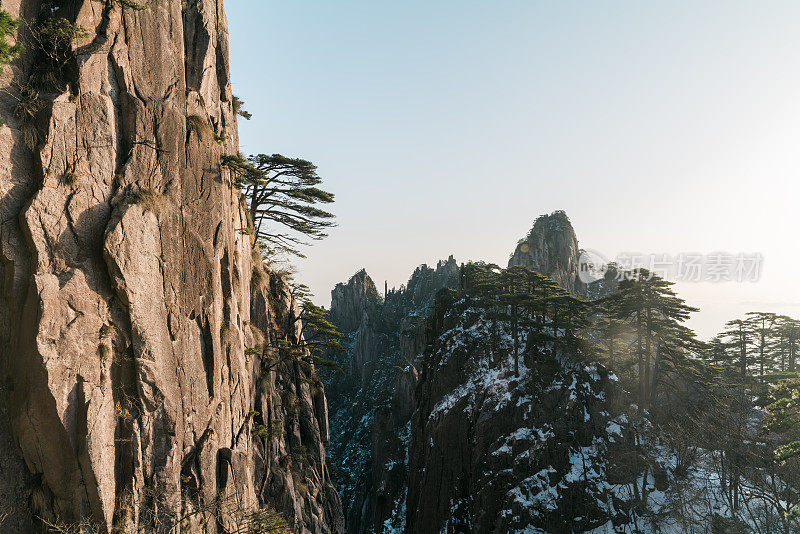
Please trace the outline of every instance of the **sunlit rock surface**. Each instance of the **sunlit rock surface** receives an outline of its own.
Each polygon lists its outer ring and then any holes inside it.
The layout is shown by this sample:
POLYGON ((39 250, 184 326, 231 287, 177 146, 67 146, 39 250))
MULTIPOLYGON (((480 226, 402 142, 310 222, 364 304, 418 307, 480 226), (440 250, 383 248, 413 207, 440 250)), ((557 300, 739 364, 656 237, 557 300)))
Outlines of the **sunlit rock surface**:
POLYGON ((34 25, 40 10, 52 10, 87 29, 87 36, 74 43, 75 63, 63 94, 40 94, 44 104, 32 126, 13 114, 15 90, 31 76, 34 58, 30 52, 4 71, 0 137, 0 333, 5 409, 0 415, 0 499, 13 511, 2 527, 8 532, 27 532, 35 515, 51 522, 91 521, 104 529, 147 529, 151 523, 185 515, 189 532, 219 532, 218 524, 201 510, 221 493, 235 495, 243 508, 267 505, 282 513, 300 532, 339 532, 343 525, 340 506, 326 466, 327 417, 324 392, 318 380, 291 363, 266 373, 254 348, 294 334, 299 325, 283 321, 295 306, 283 279, 263 269, 249 234, 246 207, 228 172, 220 168, 220 156, 237 152, 238 138, 228 64, 228 29, 221 0, 151 0, 138 10, 119 2, 78 1, 51 4, 9 0, 2 8, 34 25), (282 427, 265 438, 255 432, 258 425, 275 429, 282 427), (31 149, 29 144, 31 128, 38 134, 31 149))

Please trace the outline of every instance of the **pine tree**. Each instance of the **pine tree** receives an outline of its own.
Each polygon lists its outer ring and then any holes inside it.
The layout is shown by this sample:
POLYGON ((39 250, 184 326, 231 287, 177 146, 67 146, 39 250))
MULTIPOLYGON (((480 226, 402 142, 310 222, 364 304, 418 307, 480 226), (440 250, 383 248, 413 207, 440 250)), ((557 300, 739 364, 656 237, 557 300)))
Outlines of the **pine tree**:
POLYGON ((467 298, 471 299, 480 298, 486 293, 490 293, 495 287, 495 282, 496 274, 494 273, 495 269, 499 270, 499 267, 479 262, 471 262, 461 266, 461 271, 460 276, 461 280, 460 285, 460 293, 467 298))
POLYGON ((800 321, 787 316, 779 316, 777 319, 776 335, 778 338, 778 350, 781 360, 781 371, 792 373, 797 372, 796 362, 798 351, 798 344, 800 344, 800 321))
POLYGON ((297 247, 306 243, 305 238, 316 240, 326 237, 326 230, 334 226, 334 215, 318 207, 319 204, 331 204, 334 200, 334 195, 317 187, 322 181, 317 172, 316 166, 308 161, 296 158, 290 158, 277 154, 270 155, 261 154, 244 159, 241 155, 223 156, 222 164, 231 170, 235 180, 247 199, 251 220, 258 239, 268 251, 291 254, 303 257, 297 247))
POLYGON ((656 388, 654 370, 660 363, 661 352, 655 344, 674 346, 684 346, 693 338, 693 334, 680 324, 698 309, 687 305, 684 300, 677 296, 672 288, 674 284, 652 274, 644 268, 630 273, 620 282, 616 293, 604 301, 618 319, 626 321, 632 326, 635 343, 638 368, 640 409, 646 408, 652 399, 656 388))
POLYGON ((761 312, 749 312, 745 322, 746 326, 751 332, 752 338, 755 342, 755 352, 758 358, 759 370, 759 375, 763 381, 766 370, 771 370, 774 362, 767 360, 771 360, 770 355, 773 348, 774 338, 776 333, 774 330, 778 317, 775 313, 761 312))
POLYGON ((608 314, 604 309, 602 314, 598 319, 596 325, 600 342, 605 350, 605 358, 611 368, 615 368, 618 359, 624 355, 624 350, 622 345, 625 334, 629 332, 628 323, 608 314))
POLYGON ((342 370, 339 364, 325 357, 327 353, 344 351, 344 346, 340 343, 343 335, 337 326, 330 321, 330 312, 326 309, 321 307, 306 299, 301 306, 301 317, 303 324, 303 338, 297 342, 297 348, 307 350, 315 364, 321 365, 341 372, 342 370))
POLYGON ((725 340, 727 346, 733 349, 738 358, 740 376, 743 378, 747 376, 749 368, 749 364, 748 355, 750 351, 750 346, 753 341, 752 332, 745 320, 737 319, 726 322, 726 328, 720 335, 721 339, 725 340))
POLYGON ((563 341, 564 345, 572 349, 579 349, 585 340, 582 335, 583 330, 588 327, 591 322, 588 315, 589 303, 566 292, 562 291, 550 298, 553 315, 552 323, 557 335, 560 335, 563 331, 563 341))
POLYGON ((523 334, 527 334, 527 346, 548 347, 562 346, 578 352, 584 349, 582 331, 588 326, 590 306, 587 302, 570 295, 553 280, 526 267, 516 266, 504 270, 493 264, 470 263, 461 267, 460 282, 460 292, 468 305, 484 309, 491 320, 490 336, 492 341, 496 341, 501 323, 508 325, 513 343, 514 369, 515 375, 519 377, 519 360, 523 334))
POLYGON ((777 459, 784 462, 791 458, 800 457, 800 377, 780 382, 770 393, 770 403, 767 408, 771 415, 766 425, 767 430, 785 435, 789 438, 775 451, 777 459))
POLYGON ((531 296, 525 292, 527 275, 525 268, 513 267, 502 272, 498 279, 500 291, 499 297, 502 308, 507 311, 506 316, 511 325, 513 342, 514 360, 514 376, 519 378, 519 345, 521 314, 521 309, 524 304, 531 296))
POLYGON ((23 48, 21 44, 11 44, 7 41, 16 34, 20 23, 19 19, 15 19, 5 10, 0 10, 0 72, 2 72, 2 66, 8 64, 19 56, 23 48))
POLYGON ((719 334, 713 338, 709 343, 707 349, 703 354, 705 358, 711 365, 728 367, 731 363, 730 349, 731 345, 725 341, 723 339, 719 334))
POLYGON ((323 307, 315 305, 310 299, 312 295, 308 287, 293 280, 291 273, 286 273, 284 282, 291 298, 291 303, 282 319, 284 336, 279 339, 269 339, 259 351, 257 347, 250 350, 264 357, 263 370, 271 370, 279 368, 284 362, 295 362, 305 369, 308 375, 313 375, 313 363, 342 373, 341 365, 327 357, 328 355, 343 351, 344 347, 340 342, 343 336, 339 328, 330 321, 330 312, 323 307), (273 350, 277 350, 278 357, 271 361, 266 361, 268 354, 273 350))

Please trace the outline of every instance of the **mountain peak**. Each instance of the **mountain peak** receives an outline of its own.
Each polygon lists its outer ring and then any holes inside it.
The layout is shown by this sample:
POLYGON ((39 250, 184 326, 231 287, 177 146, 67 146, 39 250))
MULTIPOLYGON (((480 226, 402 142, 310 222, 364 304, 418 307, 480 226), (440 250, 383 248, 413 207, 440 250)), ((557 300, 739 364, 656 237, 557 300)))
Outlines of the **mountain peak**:
POLYGON ((331 317, 345 332, 357 330, 365 311, 373 309, 379 303, 381 298, 373 281, 363 268, 352 276, 346 284, 340 283, 335 286, 331 293, 331 317))
POLYGON ((564 288, 574 294, 580 293, 582 285, 578 277, 579 271, 579 253, 578 241, 569 217, 563 210, 559 210, 537 217, 532 228, 524 239, 520 240, 509 260, 508 266, 525 266, 552 278, 564 288))

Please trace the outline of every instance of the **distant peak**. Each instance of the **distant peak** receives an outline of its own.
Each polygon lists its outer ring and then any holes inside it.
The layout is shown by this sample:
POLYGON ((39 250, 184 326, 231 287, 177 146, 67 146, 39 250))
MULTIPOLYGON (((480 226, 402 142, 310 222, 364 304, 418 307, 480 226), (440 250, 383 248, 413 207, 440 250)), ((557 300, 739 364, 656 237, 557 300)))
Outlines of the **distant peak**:
POLYGON ((579 250, 577 237, 570 220, 565 211, 558 210, 548 214, 544 214, 537 217, 527 236, 519 241, 509 260, 509 266, 526 266, 544 275, 551 277, 563 287, 573 293, 577 293, 579 283, 577 278, 579 250))
POLYGON ((353 275, 346 284, 338 283, 331 293, 331 315, 334 320, 345 331, 355 330, 358 326, 364 313, 375 308, 381 298, 373 281, 363 268, 353 275))
POLYGON ((352 276, 351 275, 350 281, 358 280, 359 279, 368 279, 370 278, 365 268, 363 268, 358 271, 352 276))
POLYGON ((565 211, 561 210, 557 210, 549 214, 544 214, 537 217, 532 228, 529 232, 528 237, 538 232, 569 232, 574 236, 575 233, 570 220, 565 211))

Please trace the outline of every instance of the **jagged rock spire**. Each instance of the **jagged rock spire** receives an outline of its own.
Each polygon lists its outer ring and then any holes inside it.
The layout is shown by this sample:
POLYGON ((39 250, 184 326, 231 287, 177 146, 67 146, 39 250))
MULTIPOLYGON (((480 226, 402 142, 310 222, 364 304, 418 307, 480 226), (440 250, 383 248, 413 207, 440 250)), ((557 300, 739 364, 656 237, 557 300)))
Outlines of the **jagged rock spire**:
POLYGON ((365 269, 361 269, 350 278, 347 284, 340 283, 335 286, 331 293, 331 318, 343 332, 350 332, 356 330, 359 326, 365 313, 374 310, 375 306, 380 302, 381 298, 373 281, 367 273, 365 269))
POLYGON ((580 252, 576 235, 572 225, 565 211, 558 210, 548 215, 539 216, 527 236, 518 242, 514 252, 509 259, 508 266, 525 266, 551 278, 564 288, 574 294, 580 294, 584 288, 579 278, 579 258, 580 252))

